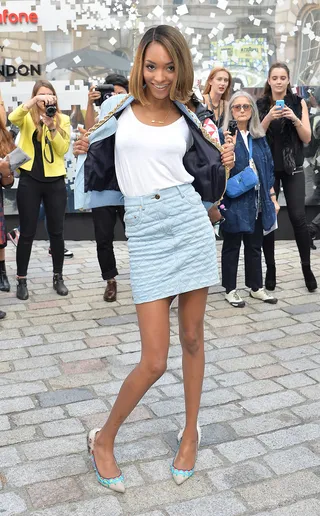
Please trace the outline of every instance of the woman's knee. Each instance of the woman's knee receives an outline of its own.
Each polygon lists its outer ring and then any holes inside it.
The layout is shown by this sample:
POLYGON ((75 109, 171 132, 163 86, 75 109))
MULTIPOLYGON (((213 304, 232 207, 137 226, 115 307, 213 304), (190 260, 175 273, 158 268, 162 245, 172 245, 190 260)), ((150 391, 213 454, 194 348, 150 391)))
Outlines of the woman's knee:
POLYGON ((161 377, 166 372, 167 366, 167 357, 156 357, 153 359, 148 359, 142 358, 141 363, 142 367, 146 370, 147 374, 155 381, 161 377))
POLYGON ((189 329, 180 330, 180 339, 183 350, 191 355, 194 355, 198 353, 202 345, 203 341, 203 324, 189 329))

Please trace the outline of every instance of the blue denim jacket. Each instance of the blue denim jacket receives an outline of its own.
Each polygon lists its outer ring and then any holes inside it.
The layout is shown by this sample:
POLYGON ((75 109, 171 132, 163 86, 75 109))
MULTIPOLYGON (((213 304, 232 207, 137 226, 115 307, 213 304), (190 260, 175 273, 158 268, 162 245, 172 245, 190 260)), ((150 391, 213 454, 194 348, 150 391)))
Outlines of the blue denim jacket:
MULTIPOLYGON (((276 219, 276 215, 274 205, 270 197, 270 190, 274 183, 273 161, 270 149, 265 137, 261 138, 252 139, 253 149, 253 159, 258 172, 260 184, 260 198, 263 229, 267 231, 272 227, 276 219)), ((223 226, 224 231, 232 233, 238 233, 242 232, 253 233, 257 216, 257 191, 253 188, 244 194, 236 198, 229 198, 226 194, 221 202, 222 207, 221 212, 225 219, 223 226)), ((243 170, 249 164, 249 153, 240 132, 238 131, 235 149, 235 166, 230 172, 230 178, 243 170)), ((219 131, 221 142, 224 143, 224 136, 222 130, 219 131)))
MULTIPOLYGON (((128 105, 135 100, 131 95, 117 95, 109 98, 102 105, 100 120, 114 110, 113 115, 102 125, 90 134, 89 139, 90 146, 87 154, 78 157, 75 185, 75 209, 85 209, 102 206, 123 204, 123 196, 119 190, 115 172, 114 159, 114 151, 115 135, 117 128, 117 119, 128 105)), ((174 102, 187 122, 193 138, 193 145, 186 153, 183 160, 185 168, 194 178, 193 185, 204 201, 216 202, 224 193, 226 182, 226 174, 220 158, 221 147, 213 143, 210 138, 203 134, 201 124, 195 114, 190 111, 187 107, 179 102, 174 102)))

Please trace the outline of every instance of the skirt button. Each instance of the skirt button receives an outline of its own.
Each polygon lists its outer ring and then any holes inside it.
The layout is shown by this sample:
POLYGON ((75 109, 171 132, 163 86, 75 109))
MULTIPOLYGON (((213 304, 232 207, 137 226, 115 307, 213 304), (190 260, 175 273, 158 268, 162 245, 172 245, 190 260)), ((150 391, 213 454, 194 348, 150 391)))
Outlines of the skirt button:
POLYGON ((156 194, 155 197, 155 199, 160 199, 160 195, 158 194, 156 194))

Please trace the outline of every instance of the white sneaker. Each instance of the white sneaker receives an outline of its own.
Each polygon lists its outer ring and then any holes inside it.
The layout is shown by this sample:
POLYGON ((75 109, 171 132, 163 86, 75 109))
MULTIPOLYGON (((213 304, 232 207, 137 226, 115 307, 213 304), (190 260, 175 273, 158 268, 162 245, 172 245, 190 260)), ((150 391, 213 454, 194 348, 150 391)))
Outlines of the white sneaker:
POLYGON ((250 296, 253 298, 258 299, 266 303, 272 304, 276 304, 278 301, 278 299, 269 294, 264 288, 261 288, 256 291, 250 290, 250 296))
POLYGON ((238 294, 236 289, 231 291, 227 294, 226 292, 225 296, 225 300, 229 302, 232 306, 238 308, 242 308, 245 306, 245 302, 242 299, 238 294))

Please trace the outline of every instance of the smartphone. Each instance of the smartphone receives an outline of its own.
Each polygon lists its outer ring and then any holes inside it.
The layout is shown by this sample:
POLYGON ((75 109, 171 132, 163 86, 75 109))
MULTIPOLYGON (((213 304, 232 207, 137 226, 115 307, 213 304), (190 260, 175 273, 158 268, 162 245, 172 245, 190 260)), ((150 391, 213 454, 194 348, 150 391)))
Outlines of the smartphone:
POLYGON ((235 135, 238 128, 236 120, 230 120, 228 127, 228 131, 229 131, 231 136, 233 136, 235 135))
POLYGON ((279 109, 283 109, 284 107, 284 100, 276 100, 276 105, 278 108, 279 109))

